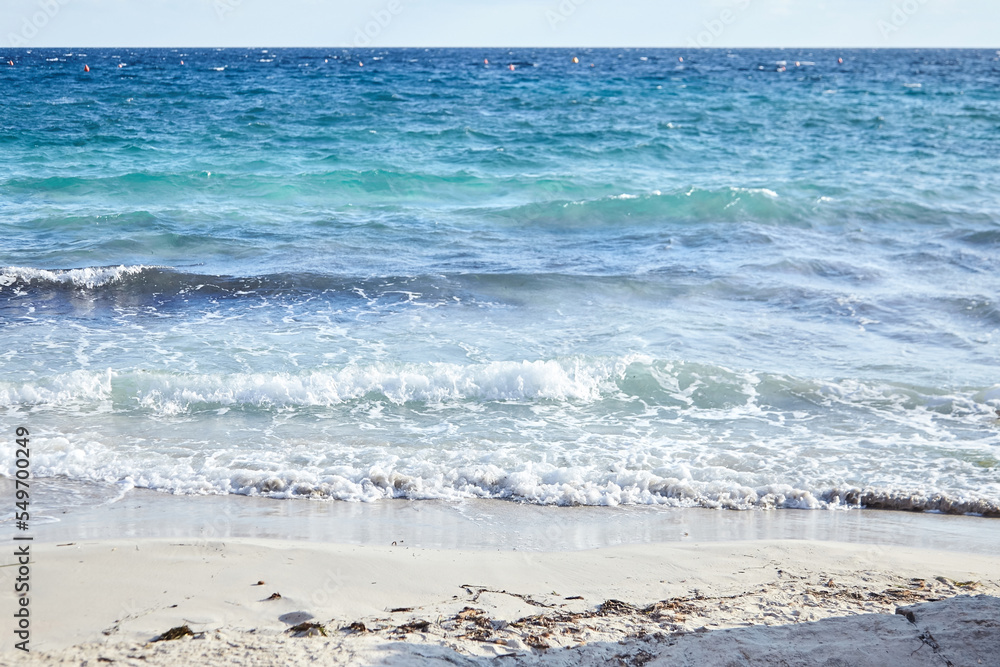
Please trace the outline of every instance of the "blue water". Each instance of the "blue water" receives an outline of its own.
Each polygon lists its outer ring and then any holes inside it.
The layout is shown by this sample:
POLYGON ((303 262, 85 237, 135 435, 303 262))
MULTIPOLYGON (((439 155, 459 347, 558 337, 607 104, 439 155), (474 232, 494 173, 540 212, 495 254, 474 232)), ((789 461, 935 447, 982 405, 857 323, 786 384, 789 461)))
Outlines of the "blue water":
MULTIPOLYGON (((34 475, 122 492, 137 486, 184 493, 225 493, 354 500, 489 497, 548 504, 664 504, 735 508, 906 508, 997 515, 1000 509, 1000 101, 1000 51, 360 50, 35 50, 0 53, 15 64, 0 68, 0 333, 0 433, 30 427, 34 475)), ((13 474, 13 448, 1 448, 0 470, 13 474)))

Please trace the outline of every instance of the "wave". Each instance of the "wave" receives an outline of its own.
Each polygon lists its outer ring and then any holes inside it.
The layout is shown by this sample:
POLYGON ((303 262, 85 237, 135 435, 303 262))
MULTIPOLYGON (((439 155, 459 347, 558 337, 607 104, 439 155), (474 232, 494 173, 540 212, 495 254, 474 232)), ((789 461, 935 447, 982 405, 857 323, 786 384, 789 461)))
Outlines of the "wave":
POLYGON ((0 271, 0 292, 12 292, 31 287, 66 287, 91 290, 104 286, 124 283, 137 278, 141 278, 157 274, 168 267, 137 265, 120 265, 118 266, 88 267, 59 270, 50 270, 25 267, 3 267, 0 271))
MULTIPOLYGON (((214 455, 203 465, 193 465, 190 459, 166 457, 161 460, 140 459, 112 453, 96 441, 72 445, 63 438, 49 438, 50 445, 32 461, 37 478, 62 477, 114 485, 121 489, 143 488, 179 494, 260 496, 278 499, 303 499, 371 502, 388 499, 433 500, 494 499, 542 505, 574 506, 650 505, 735 510, 824 510, 869 509, 916 511, 1000 517, 1000 500, 983 492, 958 491, 944 492, 928 487, 816 487, 800 482, 791 484, 778 481, 757 485, 745 484, 723 475, 707 480, 643 470, 606 470, 602 466, 566 468, 534 463, 504 466, 485 461, 448 466, 426 463, 415 468, 400 464, 338 465, 326 468, 281 463, 274 471, 247 464, 261 455, 246 453, 230 466, 221 466, 214 455)), ((0 463, 13 470, 8 454, 1 454, 0 463)))
MULTIPOLYGON (((36 474, 184 493, 232 494, 341 500, 493 498, 548 505, 652 504, 730 509, 808 509, 873 508, 1000 516, 1000 485, 996 483, 995 411, 1000 405, 1000 386, 935 389, 876 380, 803 378, 631 355, 472 363, 358 363, 295 373, 186 373, 138 370, 76 371, 20 383, 0 383, 0 415, 36 414, 37 420, 74 425, 38 435, 47 443, 32 460, 36 474), (101 435, 109 419, 147 420, 140 446, 101 435), (226 434, 206 449, 204 438, 210 430, 226 434)), ((12 452, 0 452, 0 471, 14 471, 12 452)))
POLYGON ((607 224, 628 225, 655 223, 685 223, 758 221, 765 222, 779 222, 808 226, 813 211, 780 196, 778 192, 767 188, 730 187, 718 189, 690 188, 671 192, 621 193, 594 198, 566 199, 559 187, 552 187, 549 196, 530 203, 501 208, 497 207, 480 211, 486 218, 533 225, 542 224, 593 227, 603 227, 607 224))
POLYGON ((611 287, 633 279, 615 276, 567 276, 559 274, 493 273, 466 273, 399 275, 368 277, 300 271, 245 276, 205 274, 159 266, 123 265, 66 269, 39 269, 23 267, 0 267, 0 327, 15 325, 22 316, 118 316, 123 310, 144 315, 197 312, 201 309, 229 308, 239 317, 258 306, 275 307, 307 303, 310 312, 321 312, 337 320, 349 320, 361 312, 382 314, 402 309, 450 307, 498 307, 512 300, 521 303, 532 290, 566 289, 584 281, 611 287))
MULTIPOLYGON (((386 168, 317 170, 293 174, 274 173, 283 163, 256 162, 254 166, 263 173, 208 171, 136 171, 109 175, 41 176, 24 175, 0 181, 1 185, 14 194, 35 195, 57 191, 82 196, 113 197, 116 201, 128 195, 152 199, 164 196, 175 202, 177 195, 194 193, 233 196, 243 199, 250 196, 280 204, 288 201, 289 194, 307 198, 306 202, 296 200, 296 207, 317 197, 325 209, 341 195, 352 195, 352 207, 361 203, 379 205, 389 202, 427 199, 438 205, 443 202, 465 202, 482 200, 484 195, 507 196, 513 193, 531 196, 542 196, 551 191, 585 193, 585 189, 566 178, 532 179, 515 176, 491 177, 465 170, 449 171, 410 171, 396 167, 386 168)), ((359 136, 368 137, 368 130, 358 130, 359 136)), ((120 137, 119 142, 128 143, 132 138, 120 137)))
POLYGON ((380 402, 401 406, 456 403, 550 402, 592 404, 602 401, 624 402, 661 409, 665 417, 685 415, 714 420, 748 414, 800 414, 804 420, 819 410, 861 410, 885 419, 925 421, 929 416, 978 419, 993 416, 1000 403, 1000 386, 947 390, 882 381, 806 379, 771 373, 759 373, 700 363, 658 360, 637 353, 618 357, 577 357, 477 363, 357 363, 298 372, 186 373, 132 369, 81 370, 39 378, 28 383, 0 382, 0 407, 13 408, 43 405, 76 409, 99 406, 110 401, 117 411, 141 410, 164 416, 215 411, 221 408, 268 411, 322 408, 380 402))
MULTIPOLYGON (((278 297, 292 300, 319 297, 325 302, 360 303, 381 307, 397 304, 417 304, 424 306, 464 304, 491 305, 532 302, 534 296, 548 292, 570 293, 583 289, 609 293, 623 291, 634 298, 657 300, 664 294, 664 280, 690 280, 693 269, 683 264, 658 267, 644 275, 621 275, 608 266, 588 266, 590 272, 568 267, 569 271, 535 272, 522 271, 421 273, 367 277, 306 271, 280 272, 246 276, 197 273, 161 266, 133 265, 86 267, 70 269, 40 269, 24 267, 0 267, 0 308, 39 304, 50 309, 62 303, 68 311, 81 304, 116 306, 164 306, 175 302, 179 307, 189 307, 199 300, 260 300, 278 297)), ((731 296, 740 300, 798 299, 805 304, 812 300, 828 305, 834 298, 825 292, 781 285, 746 285, 739 281, 720 278, 711 284, 716 296, 731 296)), ((843 282, 856 282, 872 275, 874 270, 845 263, 797 262, 787 261, 776 265, 752 268, 761 272, 784 272, 825 277, 843 282)), ((768 236, 756 235, 752 242, 767 244, 768 236)), ((697 243, 702 236, 682 243, 697 243)))
POLYGON ((271 295, 285 293, 331 293, 368 300, 390 298, 393 294, 402 299, 423 298, 453 300, 466 300, 479 290, 494 291, 515 288, 519 291, 586 280, 609 283, 642 281, 632 276, 603 276, 550 273, 489 273, 477 272, 363 277, 307 271, 271 273, 245 276, 195 273, 164 266, 136 265, 119 265, 58 269, 42 269, 12 266, 0 267, 0 298, 51 293, 72 293, 97 297, 127 292, 136 296, 157 296, 165 300, 175 296, 245 297, 251 295, 271 295))
POLYGON ((821 494, 823 501, 835 506, 861 507, 871 509, 934 512, 949 514, 973 514, 989 517, 1000 517, 1000 501, 984 498, 966 497, 937 492, 915 491, 869 488, 852 488, 847 490, 833 489, 821 494))
POLYGON ((1000 501, 971 494, 947 494, 933 491, 854 487, 811 490, 781 483, 752 487, 725 480, 705 481, 659 476, 645 471, 599 475, 590 470, 590 480, 581 479, 579 471, 555 470, 539 473, 527 468, 512 473, 490 467, 459 469, 447 472, 439 478, 427 479, 390 470, 374 469, 353 479, 333 476, 306 481, 306 476, 295 475, 284 477, 254 473, 241 473, 222 480, 225 493, 290 498, 301 497, 356 501, 403 498, 412 499, 450 499, 473 498, 501 499, 545 505, 659 505, 733 510, 772 509, 826 510, 847 508, 937 512, 949 514, 972 514, 1000 518, 1000 501))
MULTIPOLYGON (((767 187, 730 186, 713 188, 690 187, 668 191, 626 192, 596 196, 591 193, 605 189, 595 187, 585 194, 557 182, 548 185, 534 184, 533 201, 504 207, 485 205, 464 212, 499 221, 537 226, 604 228, 608 226, 688 226, 700 224, 753 223, 807 229, 830 225, 914 222, 921 224, 938 224, 945 221, 962 227, 971 223, 992 224, 992 218, 981 212, 971 212, 959 206, 915 200, 912 196, 887 197, 874 195, 846 198, 816 197, 824 189, 809 183, 796 182, 767 187)), ((972 237, 972 243, 982 243, 980 237, 972 237)))
POLYGON ((24 267, 0 267, 0 304, 4 299, 43 298, 63 296, 77 300, 82 296, 96 300, 107 299, 118 304, 126 297, 140 303, 147 301, 162 304, 175 300, 243 298, 293 294, 326 294, 353 300, 408 301, 419 297, 434 300, 468 297, 467 291, 445 276, 391 276, 379 278, 363 278, 308 272, 287 272, 251 276, 219 275, 192 273, 163 266, 121 265, 67 269, 40 269, 24 267))
MULTIPOLYGON (((696 185, 668 189, 622 190, 597 180, 571 179, 558 174, 486 175, 484 169, 507 173, 502 162, 511 158, 492 149, 469 147, 451 161, 460 167, 450 171, 406 169, 398 167, 320 170, 285 173, 290 167, 278 161, 257 161, 248 166, 258 173, 201 171, 179 172, 133 172, 117 174, 37 177, 26 175, 0 180, 0 185, 17 197, 51 197, 54 192, 82 201, 116 202, 118 210, 141 208, 156 211, 177 211, 185 206, 178 197, 199 199, 195 209, 210 220, 218 209, 205 203, 220 199, 244 202, 239 211, 256 225, 271 225, 276 217, 327 219, 332 210, 343 221, 362 216, 379 221, 389 209, 404 211, 406 224, 437 225, 444 219, 464 227, 489 222, 535 228, 559 229, 707 224, 748 222, 806 229, 827 225, 835 227, 904 222, 968 228, 967 242, 973 245, 995 244, 995 235, 979 233, 983 226, 995 226, 995 212, 988 201, 975 207, 914 196, 911 192, 842 192, 842 188, 803 181, 712 186, 696 185)), ((115 221, 122 232, 148 231, 149 215, 115 221)), ((62 217, 86 217, 90 211, 65 207, 62 217)), ((23 224, 31 229, 38 221, 26 218, 23 224)), ((333 154, 320 161, 341 160, 333 154)), ((128 148, 131 138, 119 140, 128 148)), ((630 152, 629 159, 641 159, 630 152)))
POLYGON ((330 478, 312 484, 296 477, 283 478, 270 476, 262 478, 244 473, 232 476, 220 486, 224 493, 291 499, 296 497, 369 502, 384 499, 449 499, 477 498, 509 500, 534 504, 567 506, 580 505, 614 506, 621 505, 654 505, 735 510, 797 509, 801 510, 870 509, 932 512, 1000 517, 1000 501, 987 498, 927 491, 869 488, 832 489, 811 491, 785 484, 776 484, 755 488, 724 482, 702 482, 637 474, 640 479, 599 479, 592 482, 547 482, 539 476, 528 473, 505 473, 498 471, 459 470, 447 475, 450 486, 404 474, 378 470, 356 480, 330 478))
POLYGON ((126 409, 131 405, 163 415, 228 408, 271 409, 329 407, 362 400, 384 400, 394 404, 475 401, 594 401, 620 379, 635 357, 600 360, 569 360, 509 361, 464 365, 447 363, 350 365, 345 367, 296 374, 286 373, 191 374, 141 371, 76 371, 28 383, 0 383, 0 407, 43 405, 82 406, 112 401, 126 409))

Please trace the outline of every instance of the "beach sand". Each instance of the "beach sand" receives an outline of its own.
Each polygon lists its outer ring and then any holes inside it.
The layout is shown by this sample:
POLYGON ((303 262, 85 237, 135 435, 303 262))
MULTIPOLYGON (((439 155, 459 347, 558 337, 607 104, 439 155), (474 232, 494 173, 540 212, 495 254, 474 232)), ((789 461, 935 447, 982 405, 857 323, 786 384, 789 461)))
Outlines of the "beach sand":
MULTIPOLYGON (((524 540, 535 549, 521 550, 514 538, 501 548, 434 548, 408 543, 403 525, 384 518, 381 523, 399 529, 400 539, 386 543, 381 533, 364 545, 330 540, 246 537, 239 534, 273 524, 258 511, 256 522, 241 515, 222 537, 191 523, 189 537, 156 537, 153 523, 127 537, 32 542, 30 655, 14 650, 9 638, 0 657, 3 664, 271 665, 308 663, 339 665, 998 665, 1000 660, 1000 555, 996 555, 997 523, 983 519, 855 511, 850 521, 924 526, 973 526, 947 550, 871 543, 879 534, 853 542, 810 539, 672 540, 568 550, 524 540), (175 640, 153 641, 171 629, 185 626, 192 633, 175 640)), ((736 526, 747 520, 747 513, 676 510, 664 513, 625 512, 620 516, 669 517, 669 525, 703 525, 699 517, 736 526)), ((835 523, 846 519, 824 512, 756 513, 753 521, 835 523)), ((141 500, 148 513, 188 506, 192 501, 151 494, 141 500)), ((519 508, 508 503, 492 503, 504 513, 558 517, 559 508, 519 508)), ((385 513, 385 509, 337 504, 332 512, 385 513)), ((13 568, 4 566, 2 586, 11 591, 13 568)), ((319 520, 314 516, 290 527, 291 534, 319 520)), ((284 502, 258 505, 267 508, 310 505, 284 502)), ((553 520, 572 536, 572 521, 553 520)), ((66 537, 70 521, 51 534, 66 537)))

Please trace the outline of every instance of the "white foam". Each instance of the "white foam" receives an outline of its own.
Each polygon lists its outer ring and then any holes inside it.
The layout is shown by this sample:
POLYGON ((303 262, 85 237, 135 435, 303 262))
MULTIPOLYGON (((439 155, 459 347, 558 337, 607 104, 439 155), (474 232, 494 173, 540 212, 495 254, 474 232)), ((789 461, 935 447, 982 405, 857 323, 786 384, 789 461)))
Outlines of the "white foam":
POLYGON ((470 399, 497 401, 541 399, 592 401, 599 397, 602 384, 622 375, 629 362, 625 360, 590 363, 545 361, 499 362, 471 365, 440 363, 413 365, 353 365, 342 368, 294 375, 286 373, 183 376, 150 374, 135 377, 140 406, 169 414, 184 410, 192 404, 247 405, 266 407, 299 406, 330 406, 360 399, 369 394, 379 394, 397 405, 417 401, 434 403, 470 399))
POLYGON ((165 268, 160 266, 130 265, 103 267, 89 267, 65 270, 49 270, 26 267, 17 267, 11 266, 0 269, 0 289, 19 283, 40 283, 71 284, 75 286, 90 289, 119 281, 126 277, 138 275, 147 270, 165 268))
POLYGON ((113 372, 109 369, 102 372, 79 370, 68 373, 37 379, 31 382, 8 382, 0 383, 0 407, 18 407, 38 405, 62 405, 93 404, 111 399, 113 372))
MULTIPOLYGON (((399 497, 416 499, 503 498, 541 504, 658 504, 736 509, 765 508, 829 509, 864 506, 991 514, 1000 511, 993 401, 1000 400, 1000 385, 965 391, 934 391, 882 382, 805 380, 693 363, 655 361, 643 356, 580 357, 537 361, 500 361, 480 363, 358 363, 297 373, 174 373, 133 370, 80 371, 0 385, 0 408, 37 411, 40 426, 52 414, 59 430, 36 434, 46 445, 32 456, 35 474, 185 493, 239 494, 366 501, 399 497), (109 434, 106 409, 139 425, 136 439, 109 434), (875 420, 890 427, 870 429, 875 420)), ((14 471, 13 451, 0 451, 0 471, 14 471)))
POLYGON ((779 194, 773 190, 766 188, 748 188, 732 187, 730 191, 751 194, 760 194, 772 199, 776 199, 779 198, 779 194))
MULTIPOLYGON (((302 465, 294 447, 282 452, 258 452, 252 455, 255 467, 217 465, 213 457, 200 461, 167 453, 113 451, 99 441, 46 436, 47 446, 32 457, 35 476, 65 475, 75 479, 118 484, 123 493, 134 486, 188 494, 236 494, 284 499, 305 498, 368 502, 391 498, 456 500, 466 498, 507 499, 545 505, 658 505, 742 510, 755 509, 847 509, 859 506, 1000 516, 1000 505, 987 489, 943 494, 930 487, 891 485, 881 487, 823 486, 769 482, 753 484, 722 476, 715 479, 696 479, 689 474, 665 475, 646 470, 608 470, 606 466, 560 467, 531 461, 504 466, 480 456, 481 462, 466 461, 456 465, 420 465, 387 459, 366 464, 302 465)), ((13 464, 9 453, 1 452, 0 465, 13 464)), ((252 459, 249 453, 242 460, 252 459)))
POLYGON ((414 401, 432 403, 467 400, 494 401, 550 400, 594 402, 604 389, 614 389, 614 381, 621 378, 630 363, 647 360, 639 355, 620 358, 508 361, 464 365, 449 363, 405 364, 359 364, 302 373, 185 374, 139 371, 76 371, 30 382, 0 384, 0 406, 35 405, 65 405, 110 400, 113 387, 134 405, 165 415, 181 414, 192 406, 252 406, 266 408, 335 406, 374 394, 400 405, 414 401))

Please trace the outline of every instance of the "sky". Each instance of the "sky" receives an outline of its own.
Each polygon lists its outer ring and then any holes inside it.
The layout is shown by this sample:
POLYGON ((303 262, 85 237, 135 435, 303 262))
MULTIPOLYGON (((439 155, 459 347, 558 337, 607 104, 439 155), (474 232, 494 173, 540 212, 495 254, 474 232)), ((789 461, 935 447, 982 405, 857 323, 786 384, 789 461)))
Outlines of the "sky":
POLYGON ((701 47, 724 48, 755 47, 939 47, 1000 48, 1000 0, 0 0, 0 44, 4 47, 149 47, 324 46, 621 47, 701 47))

